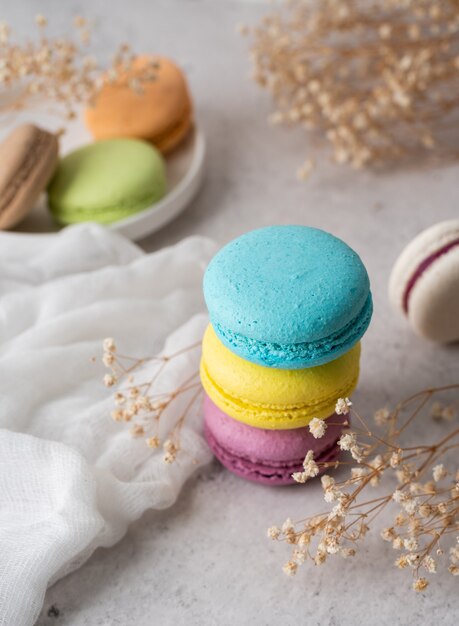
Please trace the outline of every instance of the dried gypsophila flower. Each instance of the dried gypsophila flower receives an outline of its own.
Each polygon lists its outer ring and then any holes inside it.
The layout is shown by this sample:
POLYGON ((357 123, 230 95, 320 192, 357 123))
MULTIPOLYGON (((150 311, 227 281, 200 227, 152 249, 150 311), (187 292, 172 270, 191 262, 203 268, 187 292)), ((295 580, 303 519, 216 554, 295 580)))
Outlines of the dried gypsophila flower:
POLYGON ((102 362, 111 371, 104 376, 104 384, 108 387, 120 386, 114 394, 115 407, 110 414, 115 422, 131 422, 130 435, 136 438, 143 437, 147 446, 153 450, 162 446, 164 463, 170 464, 175 462, 181 450, 180 435, 182 427, 188 415, 202 392, 202 388, 198 379, 198 370, 189 376, 174 390, 159 395, 155 388, 160 376, 175 358, 187 352, 199 348, 200 342, 196 343, 179 350, 175 354, 145 358, 137 358, 119 354, 115 341, 111 337, 103 341, 103 351, 102 362), (164 411, 174 405, 175 400, 184 394, 190 397, 184 410, 179 413, 167 439, 162 443, 159 436, 159 426, 164 411), (150 363, 156 365, 151 379, 135 381, 135 374, 141 374, 141 367, 150 363))
POLYGON ((420 577, 422 578, 416 579, 413 583, 413 589, 418 592, 422 592, 426 590, 429 584, 428 580, 426 578, 420 577))
MULTIPOLYGON (((10 91, 11 97, 0 104, 0 114, 11 113, 31 107, 36 109, 39 104, 57 104, 52 110, 69 120, 74 119, 81 105, 90 105, 94 103, 101 88, 108 82, 114 82, 129 73, 136 56, 127 44, 121 44, 114 55, 111 64, 106 67, 100 66, 94 58, 88 55, 87 47, 90 41, 90 28, 88 22, 82 17, 75 18, 74 23, 75 31, 73 36, 50 38, 46 35, 47 18, 39 14, 35 20, 39 30, 37 39, 19 43, 14 41, 10 27, 4 22, 0 22, 0 88, 10 91)), ((135 80, 128 82, 128 86, 138 93, 142 93, 146 84, 156 79, 158 63, 153 60, 137 71, 135 80)), ((106 351, 113 351, 107 347, 106 351)))
POLYGON ((110 387, 114 386, 117 382, 117 377, 112 374, 106 374, 103 379, 105 387, 110 387))
POLYGON ((321 479, 321 482, 324 493, 324 500, 329 503, 337 501, 342 494, 340 490, 336 486, 335 480, 331 476, 324 474, 321 479))
POLYGON ((447 406, 440 402, 436 402, 432 404, 431 415, 434 419, 439 420, 444 420, 451 421, 455 417, 456 413, 455 409, 452 405, 447 406))
MULTIPOLYGON (((251 57, 255 82, 270 93, 276 107, 269 119, 270 123, 298 127, 322 137, 330 144, 334 161, 358 168, 428 153, 457 155, 456 148, 447 141, 448 130, 453 124, 457 112, 459 64, 458 46, 459 30, 459 7, 454 0, 401 0, 361 2, 337 0, 286 0, 276 11, 264 17, 259 25, 251 29, 244 27, 239 31, 251 37, 251 57)), ((314 165, 310 157, 297 172, 299 180, 307 179, 314 165)))
POLYGON ((391 417, 391 413, 386 407, 379 409, 375 412, 374 416, 374 420, 377 425, 382 426, 386 424, 387 424, 391 417))
POLYGON ((116 352, 116 344, 113 338, 105 338, 103 342, 103 346, 104 352, 112 353, 116 352))
POLYGON ((322 438, 325 434, 327 427, 325 420, 317 418, 313 418, 309 424, 309 430, 313 437, 317 439, 322 438))
MULTIPOLYGON (((434 575, 443 567, 450 575, 459 576, 459 536, 455 537, 455 544, 447 550, 445 545, 453 533, 459 534, 459 470, 447 471, 445 463, 439 462, 449 449, 459 447, 459 427, 455 427, 448 435, 430 445, 404 448, 400 440, 401 433, 416 419, 422 419, 422 410, 433 395, 459 389, 458 384, 436 389, 429 389, 399 403, 394 411, 388 413, 391 418, 382 420, 384 433, 373 434, 363 418, 354 411, 354 420, 363 427, 343 434, 340 441, 344 449, 350 452, 357 447, 362 450, 363 458, 359 467, 352 467, 350 477, 339 482, 327 474, 322 475, 321 481, 325 502, 332 504, 331 511, 310 517, 300 523, 294 523, 289 517, 281 528, 273 527, 267 533, 274 540, 285 540, 292 548, 292 555, 284 569, 286 574, 293 575, 304 562, 311 561, 318 565, 324 564, 330 556, 339 555, 344 558, 355 555, 358 542, 364 538, 369 529, 369 523, 392 503, 399 509, 391 525, 382 530, 381 537, 401 553, 395 561, 395 567, 413 572, 413 589, 419 592, 426 591, 429 581, 421 574, 434 575), (392 474, 397 477, 400 487, 383 495, 364 499, 364 491, 381 483, 382 479, 392 474), (432 471, 433 481, 427 476, 432 471)), ((311 477, 306 468, 313 474, 322 467, 314 461, 312 453, 307 454, 304 462, 305 472, 300 473, 300 482, 311 477)), ((332 463, 336 467, 347 462, 332 463)))
POLYGON ((357 445, 357 437, 356 433, 352 432, 348 432, 340 436, 338 443, 338 445, 342 451, 350 451, 353 446, 357 445))
POLYGON ((437 482, 446 477, 448 473, 446 469, 443 464, 439 464, 435 466, 434 466, 432 470, 432 473, 434 481, 437 482))
POLYGON ((336 403, 335 409, 335 413, 338 415, 345 415, 349 414, 350 410, 351 405, 352 407, 352 403, 347 397, 345 398, 339 398, 336 403))

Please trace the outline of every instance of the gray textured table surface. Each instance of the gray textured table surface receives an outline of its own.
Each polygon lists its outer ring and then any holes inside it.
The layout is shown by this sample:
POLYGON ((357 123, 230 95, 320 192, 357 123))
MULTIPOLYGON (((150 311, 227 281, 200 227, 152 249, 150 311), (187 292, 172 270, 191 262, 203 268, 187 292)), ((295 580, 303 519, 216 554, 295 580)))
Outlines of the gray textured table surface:
MULTIPOLYGON (((186 68, 195 97, 199 120, 209 142, 208 172, 204 187, 187 212, 163 230, 142 243, 149 252, 194 233, 209 235, 222 243, 251 228, 274 223, 300 223, 323 227, 343 238, 360 253, 369 270, 375 297, 375 316, 364 342, 363 371, 355 403, 365 413, 427 386, 451 382, 458 369, 458 348, 438 348, 415 338, 388 305, 386 291, 390 267, 403 244, 426 225, 458 215, 457 184, 459 173, 458 165, 398 169, 384 173, 356 173, 326 165, 306 184, 296 182, 294 172, 309 150, 303 134, 267 128, 268 98, 250 82, 246 43, 235 35, 235 23, 255 21, 266 8, 262 4, 220 0, 107 1, 97 0, 62 3, 42 0, 39 7, 57 30, 69 22, 69 15, 82 14, 97 21, 97 46, 102 52, 128 40, 139 50, 170 54, 186 68)), ((176 505, 165 512, 150 512, 134 524, 123 541, 110 550, 99 550, 80 570, 57 583, 48 593, 39 626, 137 625, 252 625, 456 624, 459 607, 456 578, 439 574, 427 596, 420 597, 411 592, 409 576, 392 568, 394 551, 372 534, 354 561, 336 561, 320 568, 304 567, 293 581, 279 570, 287 555, 284 545, 267 542, 265 528, 290 516, 298 519, 320 507, 321 493, 317 484, 302 488, 270 489, 242 482, 214 464, 189 482, 176 505), (52 604, 60 610, 58 618, 47 614, 52 604)), ((22 34, 33 28, 32 18, 39 6, 31 0, 2 6, 2 16, 22 34)))

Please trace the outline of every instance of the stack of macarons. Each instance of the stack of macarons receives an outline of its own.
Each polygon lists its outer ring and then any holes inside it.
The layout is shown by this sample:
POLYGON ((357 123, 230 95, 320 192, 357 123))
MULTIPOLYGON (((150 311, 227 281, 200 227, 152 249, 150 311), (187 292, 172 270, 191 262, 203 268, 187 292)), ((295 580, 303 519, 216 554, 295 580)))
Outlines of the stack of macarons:
POLYGON ((266 484, 288 484, 293 482, 292 474, 301 470, 307 451, 313 451, 316 463, 335 461, 339 451, 337 443, 345 423, 345 416, 335 414, 336 401, 351 394, 357 384, 359 372, 360 340, 369 325, 372 313, 372 301, 367 273, 358 255, 342 241, 324 231, 303 226, 272 226, 249 232, 226 245, 211 261, 205 273, 204 292, 211 322, 204 334, 201 367, 201 379, 205 392, 204 409, 206 438, 216 457, 232 472, 247 479, 266 484), (313 418, 324 419, 325 431, 322 437, 315 439, 308 426, 313 418))
POLYGON ((141 57, 136 58, 128 70, 120 71, 114 80, 107 78, 97 95, 94 103, 85 112, 86 124, 96 141, 72 152, 59 160, 59 148, 57 135, 30 124, 24 124, 13 130, 0 146, 0 160, 4 166, 0 170, 0 188, 3 192, 0 204, 0 228, 13 228, 31 211, 41 193, 47 189, 49 208, 56 221, 63 225, 86 221, 94 221, 106 224, 121 220, 149 207, 165 195, 167 186, 165 156, 182 144, 191 131, 193 123, 193 108, 190 94, 184 74, 171 60, 164 57, 141 57), (151 78, 146 79, 151 70, 151 78))

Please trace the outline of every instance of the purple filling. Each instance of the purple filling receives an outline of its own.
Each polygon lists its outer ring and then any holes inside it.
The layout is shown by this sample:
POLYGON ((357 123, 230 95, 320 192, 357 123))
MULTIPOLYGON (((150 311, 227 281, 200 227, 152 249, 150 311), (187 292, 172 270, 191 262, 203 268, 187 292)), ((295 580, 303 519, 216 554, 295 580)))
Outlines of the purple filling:
POLYGON ((446 244, 441 248, 427 257, 418 267, 411 277, 406 286, 403 298, 403 309, 406 314, 408 313, 410 295, 415 285, 420 277, 437 259, 445 254, 455 246, 459 245, 459 239, 457 239, 447 244, 446 244))

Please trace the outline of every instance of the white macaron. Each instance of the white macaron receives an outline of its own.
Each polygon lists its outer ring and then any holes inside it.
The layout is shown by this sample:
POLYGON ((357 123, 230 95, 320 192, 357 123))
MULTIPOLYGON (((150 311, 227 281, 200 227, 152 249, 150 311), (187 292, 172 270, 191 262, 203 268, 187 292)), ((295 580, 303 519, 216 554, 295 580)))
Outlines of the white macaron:
POLYGON ((406 316, 415 332, 419 335, 440 343, 449 343, 459 340, 459 218, 437 224, 420 233, 403 251, 397 260, 390 276, 389 295, 394 306, 406 316))

